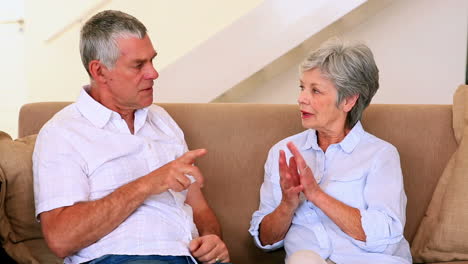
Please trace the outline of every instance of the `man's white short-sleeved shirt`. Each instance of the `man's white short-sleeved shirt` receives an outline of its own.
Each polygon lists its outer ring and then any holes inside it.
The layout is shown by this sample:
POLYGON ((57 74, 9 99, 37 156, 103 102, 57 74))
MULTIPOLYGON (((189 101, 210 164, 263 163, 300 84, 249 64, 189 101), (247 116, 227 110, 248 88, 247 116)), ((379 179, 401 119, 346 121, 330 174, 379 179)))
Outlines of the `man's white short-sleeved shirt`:
MULTIPOLYGON (((165 110, 155 105, 135 111, 134 134, 131 134, 126 123, 119 114, 105 107, 93 99, 86 91, 90 88, 84 87, 77 102, 66 107, 45 124, 38 135, 33 156, 33 163, 36 216, 43 212, 77 203, 95 200, 105 197, 121 186, 149 173, 182 155, 187 149, 182 131, 165 110)), ((170 191, 151 196, 117 228, 95 243, 66 258, 64 263, 82 263, 107 254, 158 255, 182 255, 189 256, 188 244, 192 238, 198 235, 193 219, 191 207, 185 203, 186 191, 176 192, 170 191)))

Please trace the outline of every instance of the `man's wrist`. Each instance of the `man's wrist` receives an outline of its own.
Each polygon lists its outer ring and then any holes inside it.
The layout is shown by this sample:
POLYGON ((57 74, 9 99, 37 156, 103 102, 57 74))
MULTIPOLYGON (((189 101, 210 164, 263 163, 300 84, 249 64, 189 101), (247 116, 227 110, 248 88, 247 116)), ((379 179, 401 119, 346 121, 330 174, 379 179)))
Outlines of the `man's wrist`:
POLYGON ((144 195, 146 197, 151 196, 149 195, 156 194, 155 191, 155 190, 152 189, 151 184, 149 184, 148 177, 150 177, 150 175, 146 175, 142 177, 141 177, 137 180, 134 182, 138 185, 136 187, 138 191, 144 195))

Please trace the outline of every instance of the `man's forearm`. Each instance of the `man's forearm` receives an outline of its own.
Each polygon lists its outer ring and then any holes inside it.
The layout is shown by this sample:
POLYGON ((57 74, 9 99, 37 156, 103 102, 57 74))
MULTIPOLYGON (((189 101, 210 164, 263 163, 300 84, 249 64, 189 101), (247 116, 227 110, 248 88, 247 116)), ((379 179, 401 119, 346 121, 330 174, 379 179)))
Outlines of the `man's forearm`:
POLYGON ((222 238, 222 233, 220 225, 214 213, 210 207, 207 207, 201 211, 194 212, 194 221, 197 227, 198 231, 201 237, 202 236, 212 234, 214 234, 222 238))
POLYGON ((105 197, 94 201, 78 203, 72 206, 65 207, 42 213, 40 216, 44 235, 48 245, 55 254, 62 258, 68 256, 81 249, 90 245, 109 233, 117 227, 132 213, 138 208, 149 195, 149 191, 146 186, 142 177, 117 189, 112 193, 105 197))

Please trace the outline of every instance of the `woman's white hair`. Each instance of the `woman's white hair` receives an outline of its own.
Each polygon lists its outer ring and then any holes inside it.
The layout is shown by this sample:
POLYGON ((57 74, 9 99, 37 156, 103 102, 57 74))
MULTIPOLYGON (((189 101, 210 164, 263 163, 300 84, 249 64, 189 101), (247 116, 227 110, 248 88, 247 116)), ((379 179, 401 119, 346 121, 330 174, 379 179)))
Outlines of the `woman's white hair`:
POLYGON ((370 49, 365 45, 361 43, 346 43, 338 39, 334 38, 321 45, 320 48, 311 53, 303 62, 300 66, 300 75, 305 72, 314 68, 318 68, 328 79, 334 83, 337 90, 337 99, 336 104, 337 106, 345 99, 358 94, 358 99, 355 105, 347 116, 346 127, 351 128, 361 119, 363 111, 369 104, 379 87, 379 71, 375 63, 373 55, 370 49))

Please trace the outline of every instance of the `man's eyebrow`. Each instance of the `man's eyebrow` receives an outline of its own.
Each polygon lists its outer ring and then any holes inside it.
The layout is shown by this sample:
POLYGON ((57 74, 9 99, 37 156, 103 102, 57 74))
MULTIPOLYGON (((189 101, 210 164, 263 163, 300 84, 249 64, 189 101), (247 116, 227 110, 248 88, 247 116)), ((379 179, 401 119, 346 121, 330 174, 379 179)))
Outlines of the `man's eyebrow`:
MULTIPOLYGON (((137 64, 146 62, 148 60, 146 59, 135 59, 133 62, 137 64)), ((157 55, 156 51, 155 54, 151 57, 150 61, 152 61, 157 55)))

